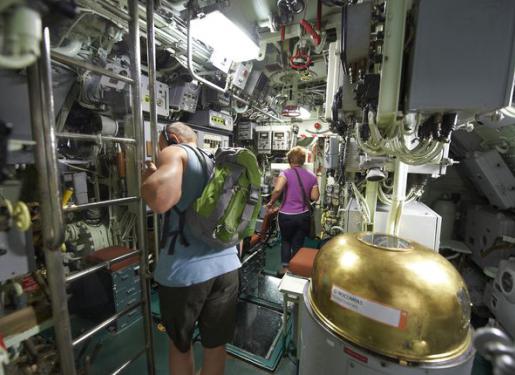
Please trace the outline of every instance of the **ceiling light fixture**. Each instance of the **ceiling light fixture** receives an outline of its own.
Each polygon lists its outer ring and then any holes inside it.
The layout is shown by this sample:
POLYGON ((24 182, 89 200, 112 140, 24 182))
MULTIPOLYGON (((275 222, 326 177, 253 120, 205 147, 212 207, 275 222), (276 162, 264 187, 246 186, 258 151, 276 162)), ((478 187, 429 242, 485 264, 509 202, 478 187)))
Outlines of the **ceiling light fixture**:
POLYGON ((191 20, 191 31, 194 38, 203 42, 211 47, 218 53, 236 62, 240 62, 255 59, 259 56, 260 48, 252 39, 249 35, 222 13, 216 10, 201 17, 191 20))

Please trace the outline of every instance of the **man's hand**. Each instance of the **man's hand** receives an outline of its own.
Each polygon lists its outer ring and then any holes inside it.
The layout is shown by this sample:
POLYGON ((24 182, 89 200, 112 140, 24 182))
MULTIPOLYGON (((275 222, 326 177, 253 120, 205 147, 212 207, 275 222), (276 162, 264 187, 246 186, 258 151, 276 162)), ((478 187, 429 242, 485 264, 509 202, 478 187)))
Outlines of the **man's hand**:
POLYGON ((156 165, 151 161, 146 161, 145 164, 145 168, 142 175, 142 180, 144 181, 154 173, 157 169, 156 165))

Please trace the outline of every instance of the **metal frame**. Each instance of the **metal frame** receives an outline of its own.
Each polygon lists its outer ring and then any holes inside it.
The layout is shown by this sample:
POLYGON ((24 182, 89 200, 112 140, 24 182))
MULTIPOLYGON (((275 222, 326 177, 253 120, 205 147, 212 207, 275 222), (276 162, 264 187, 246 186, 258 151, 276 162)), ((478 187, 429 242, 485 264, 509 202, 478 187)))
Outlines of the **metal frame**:
MULTIPOLYGON (((147 0, 146 3, 147 39, 147 62, 149 85, 149 94, 150 100, 149 104, 150 110, 150 128, 152 151, 152 159, 156 164, 159 153, 157 124, 158 122, 157 108, 156 71, 155 44, 154 8, 154 0, 147 0)), ((157 262, 159 256, 159 222, 157 213, 153 213, 153 234, 154 256, 157 262)))
MULTIPOLYGON (((128 21, 131 68, 131 78, 122 76, 103 68, 50 51, 49 29, 45 27, 41 55, 37 62, 28 68, 28 78, 31 118, 33 133, 36 142, 35 155, 36 164, 39 171, 39 187, 41 206, 42 230, 55 333, 62 374, 76 375, 73 347, 93 336, 114 321, 138 307, 142 306, 145 335, 145 348, 134 357, 122 364, 113 374, 118 374, 143 354, 146 353, 148 374, 155 374, 150 296, 149 257, 146 240, 146 206, 140 195, 81 205, 66 208, 64 212, 74 212, 88 208, 137 203, 138 210, 137 233, 137 250, 82 271, 65 277, 62 255, 59 250, 64 239, 63 212, 60 202, 59 182, 56 149, 56 137, 90 140, 103 140, 136 145, 134 169, 137 185, 141 185, 141 170, 144 163, 144 150, 145 146, 140 86, 141 79, 139 7, 137 0, 128 0, 129 13, 128 21), (66 133, 55 135, 55 118, 53 102, 51 67, 51 56, 56 62, 88 70, 132 84, 132 105, 135 139, 77 135, 66 133), (67 304, 66 283, 74 281, 124 259, 140 254, 140 275, 142 295, 141 301, 114 315, 75 339, 72 339, 70 319, 67 304)), ((151 106, 156 112, 155 97, 151 106)))
POLYGON ((129 138, 124 138, 108 136, 102 136, 101 134, 95 135, 86 134, 78 133, 72 133, 64 132, 62 133, 57 133, 56 136, 58 138, 72 139, 90 141, 94 141, 100 143, 104 141, 108 141, 117 143, 132 144, 136 144, 136 140, 129 138))

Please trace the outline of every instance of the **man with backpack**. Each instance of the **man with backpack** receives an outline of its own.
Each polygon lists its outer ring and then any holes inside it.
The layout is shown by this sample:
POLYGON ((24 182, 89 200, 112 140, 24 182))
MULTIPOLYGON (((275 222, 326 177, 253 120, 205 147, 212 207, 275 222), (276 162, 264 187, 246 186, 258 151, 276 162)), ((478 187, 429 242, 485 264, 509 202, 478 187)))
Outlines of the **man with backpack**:
POLYGON ((201 375, 220 375, 224 373, 226 352, 224 345, 232 340, 235 327, 237 298, 239 285, 238 270, 241 266, 235 245, 219 249, 203 241, 201 236, 192 233, 194 228, 186 219, 185 214, 203 194, 214 168, 214 159, 196 146, 196 133, 185 124, 177 122, 165 127, 159 138, 160 152, 157 167, 150 162, 143 174, 143 184, 141 190, 143 198, 154 212, 165 214, 160 256, 156 268, 154 276, 159 285, 159 293, 162 321, 170 338, 169 364, 171 373, 175 375, 193 375, 195 370, 192 348, 192 338, 197 321, 204 351, 201 375))

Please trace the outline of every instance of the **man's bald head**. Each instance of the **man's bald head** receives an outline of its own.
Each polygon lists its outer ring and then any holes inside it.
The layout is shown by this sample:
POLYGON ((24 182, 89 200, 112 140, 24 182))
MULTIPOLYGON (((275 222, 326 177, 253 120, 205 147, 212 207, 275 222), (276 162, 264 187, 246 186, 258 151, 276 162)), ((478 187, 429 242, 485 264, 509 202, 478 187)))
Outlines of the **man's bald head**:
POLYGON ((175 135, 181 143, 197 143, 197 136, 191 127, 181 122, 176 122, 167 125, 166 130, 169 136, 175 135))

